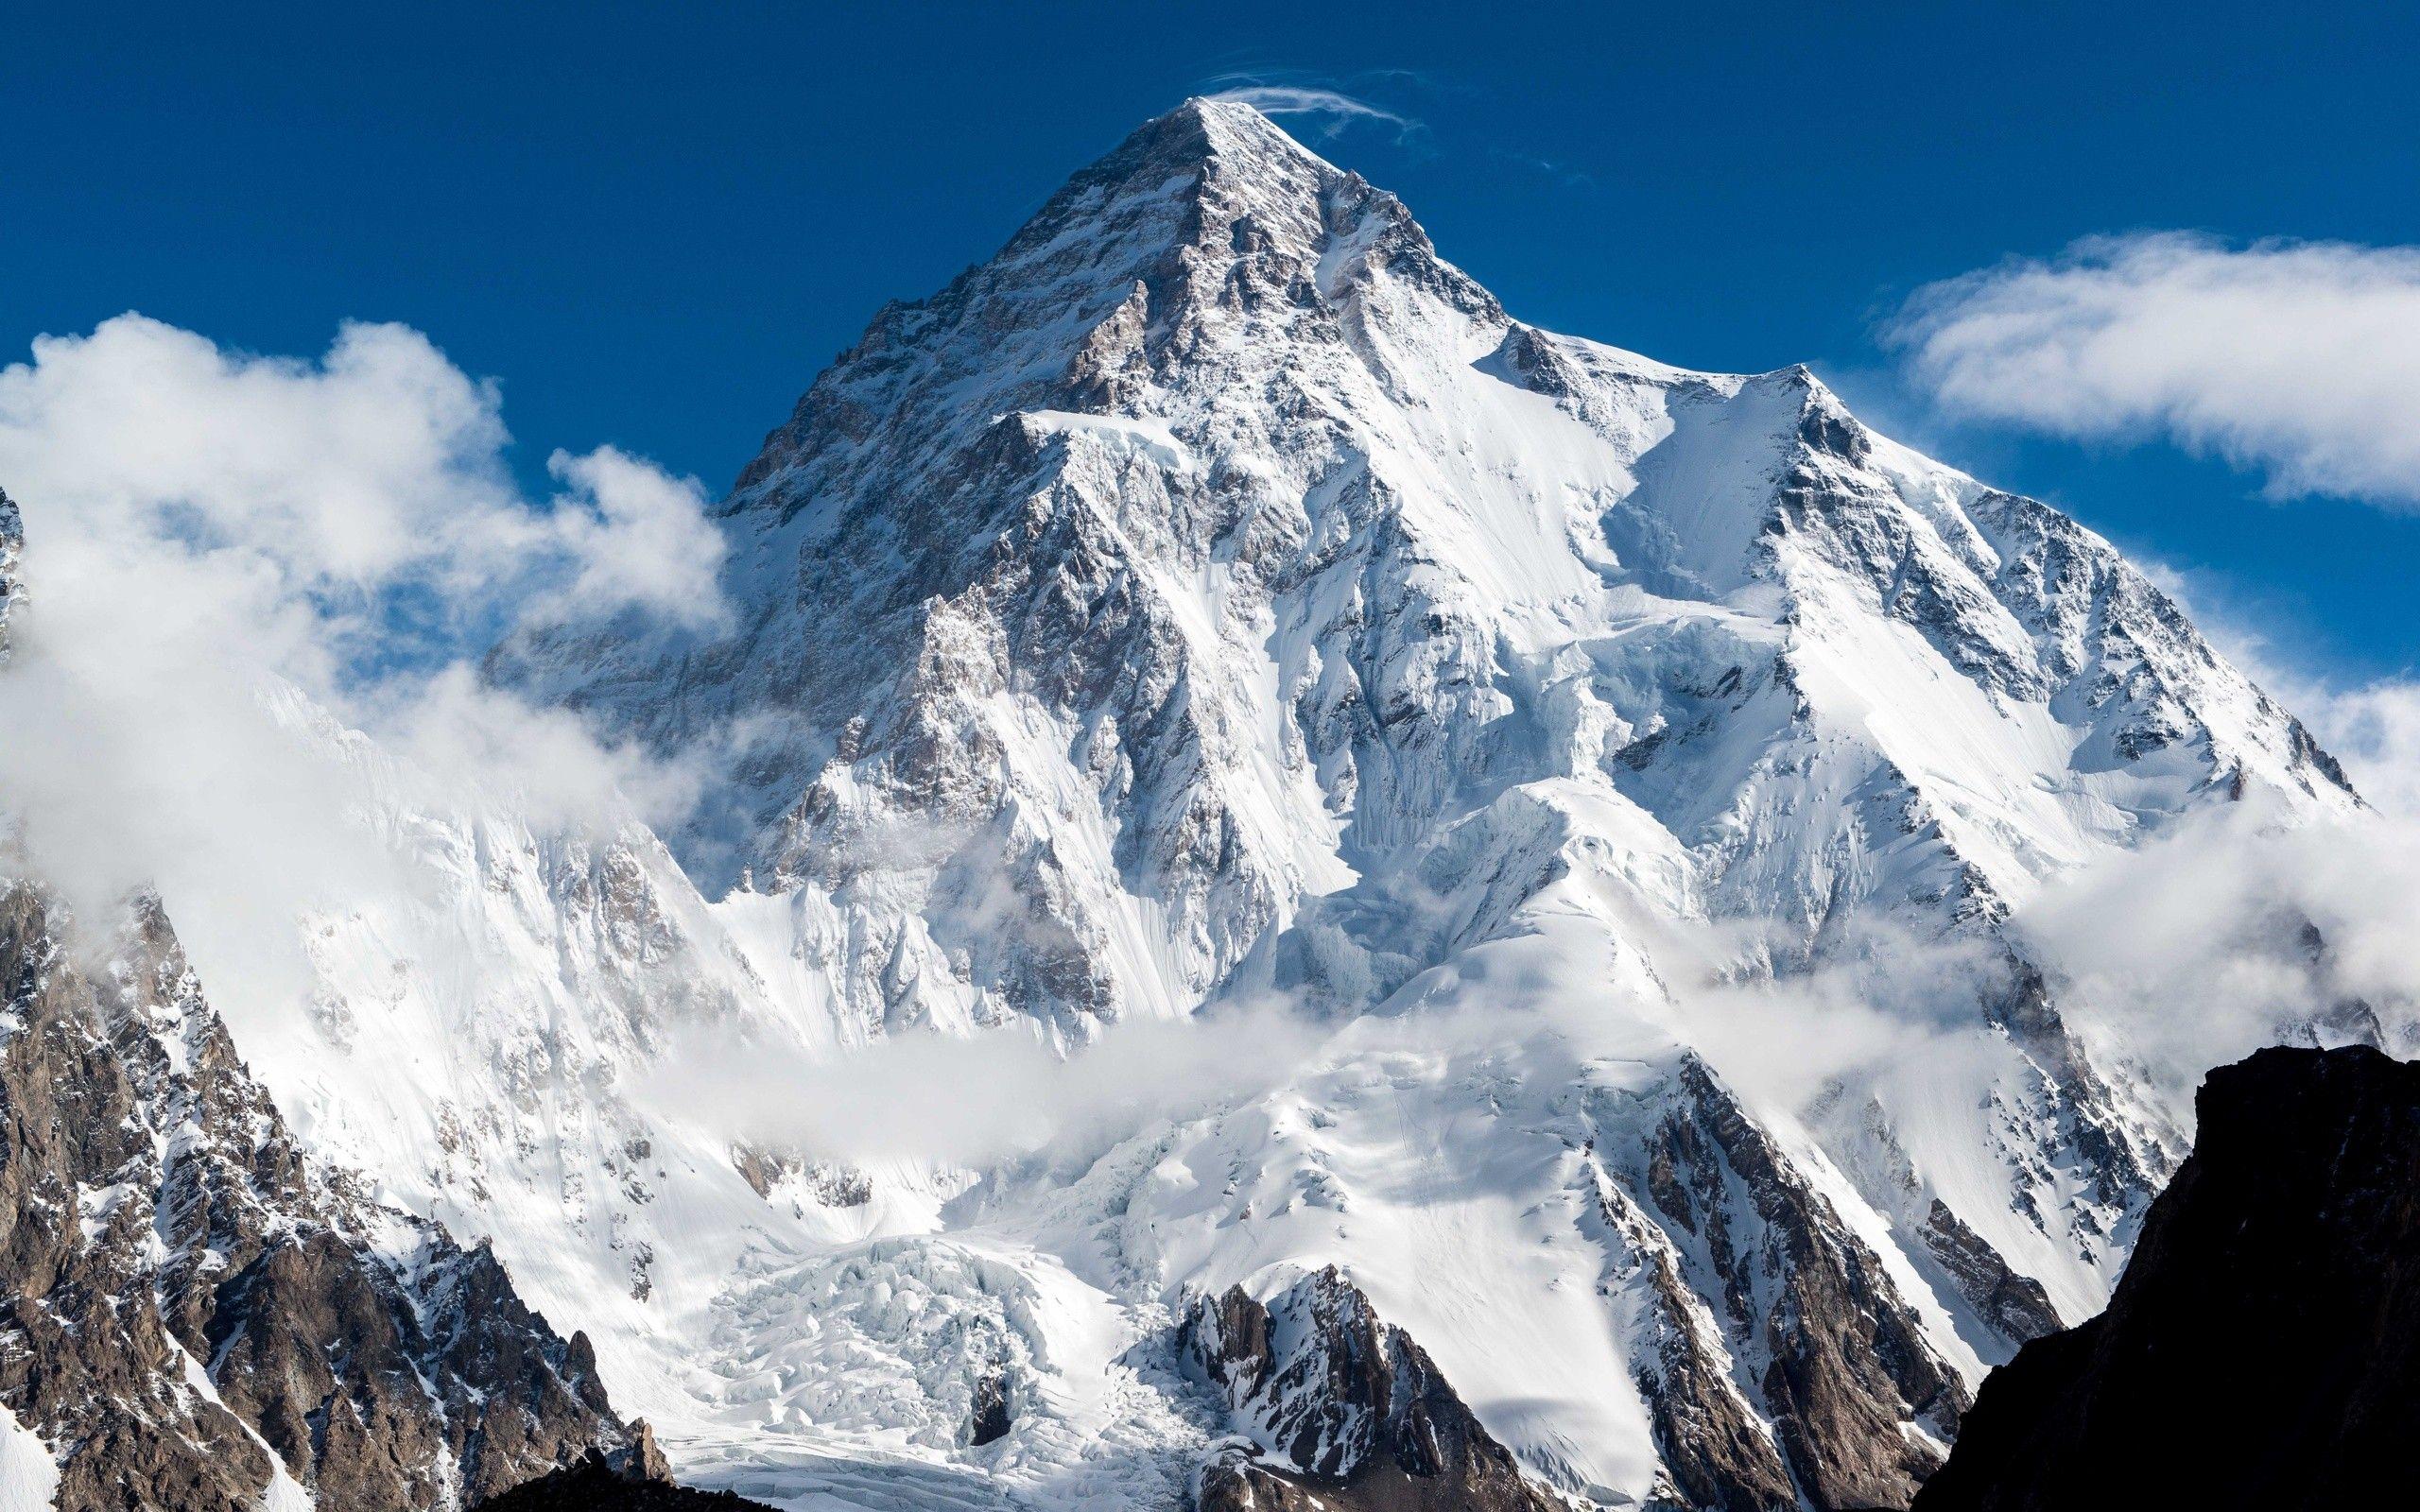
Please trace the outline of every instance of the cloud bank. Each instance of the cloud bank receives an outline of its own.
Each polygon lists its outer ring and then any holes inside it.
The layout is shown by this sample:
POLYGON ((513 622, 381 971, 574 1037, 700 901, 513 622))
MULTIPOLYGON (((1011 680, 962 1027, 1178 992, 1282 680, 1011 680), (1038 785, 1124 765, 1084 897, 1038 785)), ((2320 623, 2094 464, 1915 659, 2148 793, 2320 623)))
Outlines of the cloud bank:
POLYGON ((398 325, 348 324, 318 359, 242 354, 160 321, 128 314, 82 336, 41 338, 28 361, 0 369, 0 481, 23 509, 26 600, 12 616, 13 662, 0 680, 0 794, 38 868, 84 909, 138 884, 207 902, 225 926, 290 932, 298 906, 379 884, 389 862, 359 822, 363 775, 340 757, 339 730, 305 740, 302 727, 331 719, 363 730, 444 784, 510 791, 535 804, 540 822, 614 824, 626 816, 674 818, 695 786, 635 752, 600 746, 564 713, 531 709, 478 681, 469 664, 503 632, 527 620, 642 614, 698 627, 724 614, 716 585, 722 549, 698 486, 612 448, 553 458, 554 497, 527 499, 511 480, 497 387, 463 373, 421 334, 398 325))
POLYGON ((1254 1005, 1177 1021, 1138 1019, 1115 1022, 1078 1054, 1062 1054, 1030 1024, 1011 1025, 968 1039, 924 1033, 892 1036, 826 1056, 736 1039, 711 1027, 683 1035, 634 1091, 639 1098, 683 1117, 709 1108, 717 1130, 743 1143, 795 1150, 810 1158, 852 1161, 902 1159, 974 1169, 1029 1155, 1104 1148, 1163 1120, 1178 1121, 1279 1086, 1321 1040, 1320 1028, 1277 1007, 1254 1005))
POLYGON ((1948 412, 2074 438, 2166 438, 2262 473, 2272 495, 2342 494, 2405 508, 2420 507, 2420 248, 2274 241, 2238 248, 2197 234, 2164 232, 2083 240, 2053 260, 2018 260, 1920 289, 1884 335, 1948 412))

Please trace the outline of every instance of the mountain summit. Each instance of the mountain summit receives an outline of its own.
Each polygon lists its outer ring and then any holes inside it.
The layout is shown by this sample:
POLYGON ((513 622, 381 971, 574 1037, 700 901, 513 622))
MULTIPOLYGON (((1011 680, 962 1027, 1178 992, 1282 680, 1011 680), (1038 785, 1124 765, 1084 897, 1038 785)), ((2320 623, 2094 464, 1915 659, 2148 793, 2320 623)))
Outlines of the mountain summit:
POLYGON ((1876 435, 1803 367, 1747 376, 1690 372, 1525 324, 1439 255, 1402 204, 1232 101, 1196 100, 1148 125, 1063 189, 994 257, 925 301, 890 306, 809 389, 723 504, 730 627, 563 627, 516 637, 489 670, 708 774, 709 801, 684 833, 569 845, 465 798, 458 813, 391 800, 423 880, 411 899, 315 921, 313 1008, 235 1022, 284 1107, 459 1229, 483 1232, 546 1312, 586 1329, 615 1400, 644 1411, 685 1472, 752 1494, 884 1507, 1317 1497, 1744 1506, 1903 1505, 1956 1431, 1974 1382, 2021 1342, 2098 1309, 2182 1137, 2122 1056, 2090 1040, 2007 920, 2038 889, 2204 812, 2246 802, 2287 821, 2359 806, 2325 753, 2100 536, 1876 435), (964 1160, 733 1130, 716 1098, 641 1096, 658 1064, 697 1032, 811 1065, 913 1036, 1016 1035, 1079 1057, 1135 1021, 1219 1021, 1278 1004, 1313 1045, 1073 1141, 964 1160), (1790 995, 1846 980, 1856 1031, 1789 1016, 1790 995), (417 938, 474 951, 477 971, 415 974, 417 938))
POLYGON ((1691 871, 1691 910, 1780 918, 1779 952, 1801 954, 1848 902, 1915 901, 1986 921, 2045 877, 2135 839, 2206 796, 2269 788, 2306 807, 2351 801, 2334 765, 2105 542, 2046 507, 1992 490, 1868 432, 1803 368, 1749 377, 1689 373, 1524 325, 1436 252, 1399 201, 1314 157, 1246 105, 1198 99, 1150 123, 1065 187, 993 259, 927 301, 888 307, 773 433, 725 507, 744 629, 714 643, 544 635, 506 648, 496 669, 673 748, 746 733, 729 772, 737 833, 689 837, 691 863, 810 883, 846 901, 880 868, 895 916, 874 923, 917 989, 856 1005, 867 1019, 979 1022, 1033 1011, 1071 1033, 1123 1011, 1186 1012, 1316 897, 1338 894, 1525 784, 1577 780, 1605 789, 1691 871), (920 837, 897 867, 849 839, 904 823, 920 837), (991 929, 1003 880, 1026 928, 991 929))

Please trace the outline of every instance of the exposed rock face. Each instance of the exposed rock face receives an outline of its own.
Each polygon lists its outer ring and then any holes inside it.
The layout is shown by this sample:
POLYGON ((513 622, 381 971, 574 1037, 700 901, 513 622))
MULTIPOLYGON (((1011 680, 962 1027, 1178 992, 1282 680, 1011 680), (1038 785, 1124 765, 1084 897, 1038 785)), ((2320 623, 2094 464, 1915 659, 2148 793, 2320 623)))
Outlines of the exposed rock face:
POLYGON ((1985 1382, 1950 1459, 1917 1496, 1916 1512, 2039 1512, 2091 1506, 2305 1509, 2420 1503, 2420 1068, 2358 1045, 2335 1050, 2269 1049, 2210 1074, 2200 1093, 2196 1149, 2151 1209, 2134 1254, 2106 1311, 2079 1327, 2033 1341, 1985 1382))
POLYGON ((182 1512, 252 1512, 275 1480, 300 1482, 329 1506, 377 1512, 454 1506, 517 1484, 597 1447, 627 1457, 634 1442, 610 1408, 583 1337, 563 1341, 519 1301, 492 1253, 459 1248, 441 1229, 381 1207, 310 1166, 207 1005, 157 902, 140 899, 107 940, 74 928, 39 885, 9 880, 0 895, 0 1404, 58 1455, 60 1512, 173 1507, 182 1512))
POLYGON ((19 507, 0 489, 0 665, 5 665, 9 650, 9 623, 14 609, 24 596, 24 588, 17 575, 24 543, 22 517, 19 507))
MULTIPOLYGON (((1817 1506, 1902 1506, 1939 1459, 1937 1444, 1952 1435, 1967 1399, 1963 1384, 1925 1338, 1923 1326, 1871 1248, 1856 1236, 1702 1064, 1690 1060, 1645 1153, 1645 1192, 1678 1244, 1702 1294, 1720 1298, 1737 1359, 1746 1366, 1798 1486, 1817 1506)), ((1710 1463, 1706 1434, 1673 1418, 1663 1426, 1667 1443, 1698 1445, 1669 1457, 1694 1463, 1697 1494, 1718 1493, 1720 1505, 1756 1504, 1774 1490, 1758 1456, 1750 1474, 1710 1463)), ((1737 1428, 1724 1423, 1713 1442, 1739 1440, 1737 1428)))
POLYGON ((1927 1248, 1955 1280, 1960 1291, 2003 1336, 2021 1343, 2055 1332, 2061 1321, 2039 1282, 2012 1271, 2004 1259, 1962 1221, 1947 1205, 1935 1198, 1922 1231, 1927 1248))
POLYGON ((1200 1301, 1184 1327, 1182 1346, 1233 1411, 1237 1427, 1260 1446, 1260 1454, 1227 1452, 1203 1468, 1200 1512, 1328 1507, 1340 1512, 1551 1512, 1557 1503, 1526 1482, 1509 1452, 1488 1435, 1417 1343, 1400 1329, 1381 1322, 1363 1295, 1332 1267, 1303 1278, 1265 1305, 1239 1288, 1200 1301))

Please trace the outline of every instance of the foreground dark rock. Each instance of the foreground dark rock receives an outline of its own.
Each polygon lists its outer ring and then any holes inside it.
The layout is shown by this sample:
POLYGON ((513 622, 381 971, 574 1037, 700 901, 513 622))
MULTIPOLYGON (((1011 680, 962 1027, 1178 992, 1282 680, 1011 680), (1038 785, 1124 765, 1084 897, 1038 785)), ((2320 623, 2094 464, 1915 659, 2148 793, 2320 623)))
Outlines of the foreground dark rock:
POLYGON ((602 1454, 592 1454, 581 1462, 526 1483, 480 1504, 476 1512, 772 1512, 766 1505, 727 1491, 708 1492, 683 1487, 660 1479, 636 1477, 614 1468, 602 1454))
POLYGON ((346 1512, 407 1512, 469 1503, 598 1450, 639 1459, 646 1441, 614 1417, 584 1337, 560 1338, 522 1301, 487 1248, 462 1249, 441 1228, 378 1205, 308 1162, 210 1008, 157 902, 138 898, 113 930, 81 931, 45 889, 0 872, 0 1404, 57 1456, 59 1512, 251 1512, 282 1475, 346 1512))
POLYGON ((1511 1453, 1487 1434, 1424 1351, 1402 1329, 1380 1322, 1364 1295, 1332 1267, 1304 1278, 1265 1305, 1238 1288, 1200 1302, 1184 1327, 1182 1346, 1227 1404, 1237 1426, 1261 1451, 1230 1448, 1203 1468, 1199 1512, 1305 1512, 1314 1507, 1347 1512, 1550 1512, 1557 1504, 1524 1480, 1511 1453))
POLYGON ((1948 1462, 1920 1491, 1915 1512, 2027 1512, 2092 1507, 2318 1509, 2420 1505, 2420 1069, 2360 1045, 2336 1050, 2270 1049, 2211 1074, 2200 1092, 2197 1149, 2152 1208, 2130 1263, 2104 1314, 2076 1328, 2034 1341, 1985 1382, 1948 1462))

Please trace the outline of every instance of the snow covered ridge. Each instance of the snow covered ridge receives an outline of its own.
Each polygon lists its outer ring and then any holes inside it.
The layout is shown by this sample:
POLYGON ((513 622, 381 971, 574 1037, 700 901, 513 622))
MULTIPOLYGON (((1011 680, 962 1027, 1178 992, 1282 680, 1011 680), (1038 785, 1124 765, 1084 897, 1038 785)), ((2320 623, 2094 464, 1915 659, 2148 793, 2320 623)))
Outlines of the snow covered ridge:
MULTIPOLYGON (((381 1199, 492 1242, 518 1290, 595 1342, 597 1372, 691 1477, 793 1507, 1349 1505, 1355 1476, 1451 1463, 1504 1505, 1901 1505, 2018 1339, 2100 1305, 2151 1193, 2183 1150, 2122 1047, 2080 1023, 2050 964, 2028 959, 2013 910, 2095 859, 2244 802, 2311 817, 2358 803, 2303 730, 2100 537, 1872 434, 1806 370, 1695 374, 1524 325, 1443 260, 1401 203, 1290 141, 1248 107, 1189 102, 1080 174, 994 257, 929 301, 891 307, 819 379, 721 508, 731 629, 612 627, 533 632, 498 648, 494 677, 713 773, 689 831, 570 836, 483 794, 439 790, 295 699, 273 700, 297 739, 348 776, 391 883, 325 901, 302 922, 299 988, 238 970, 240 923, 172 898, 185 939, 241 1047, 299 1138, 372 1177, 381 1199), (1260 1062, 1185 1081, 1125 1125, 1052 1122, 1059 1088, 1025 1070, 1032 1136, 970 1148, 920 1139, 918 1109, 856 1137, 697 1069, 696 1047, 778 1069, 809 1099, 871 1048, 1036 1035, 1084 1060, 1137 1025, 1297 1020, 1260 1062), (1267 1324, 1266 1361, 1241 1375, 1213 1317, 1267 1324)), ((984 1067, 936 1056, 922 1110, 979 1096, 984 1067)), ((1205 1029, 1199 1051, 1249 1062, 1251 1042, 1205 1029)))

